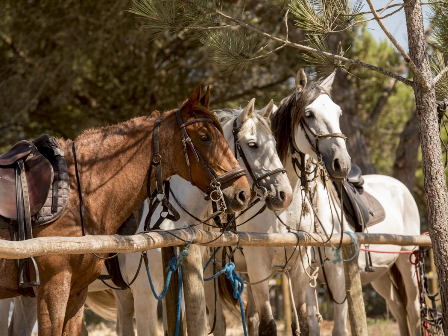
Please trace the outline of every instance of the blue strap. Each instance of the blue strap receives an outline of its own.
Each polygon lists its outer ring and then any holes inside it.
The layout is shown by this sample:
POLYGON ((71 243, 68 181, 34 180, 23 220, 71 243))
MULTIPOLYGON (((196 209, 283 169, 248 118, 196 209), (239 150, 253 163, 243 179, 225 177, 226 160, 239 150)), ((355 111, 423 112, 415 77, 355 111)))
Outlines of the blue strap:
POLYGON ((355 247, 355 251, 353 255, 353 256, 348 259, 342 259, 340 255, 341 247, 336 248, 332 248, 332 250, 335 254, 335 259, 334 259, 331 261, 335 264, 341 261, 348 262, 348 261, 352 261, 359 253, 359 245, 357 241, 356 237, 354 233, 349 231, 345 231, 342 233, 348 234, 351 238, 355 247))

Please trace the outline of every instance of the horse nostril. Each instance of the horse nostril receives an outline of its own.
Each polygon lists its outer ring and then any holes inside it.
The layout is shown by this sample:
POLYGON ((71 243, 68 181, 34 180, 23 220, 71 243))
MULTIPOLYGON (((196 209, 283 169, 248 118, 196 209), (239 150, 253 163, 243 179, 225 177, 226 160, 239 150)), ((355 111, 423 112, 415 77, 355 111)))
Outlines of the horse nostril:
POLYGON ((239 192, 237 196, 237 199, 240 204, 244 204, 246 201, 246 194, 244 190, 243 190, 239 192))
POLYGON ((285 200, 286 194, 284 191, 280 191, 279 194, 280 200, 283 201, 285 200))
POLYGON ((342 169, 340 163, 339 164, 339 159, 336 158, 334 161, 334 170, 337 171, 341 171, 342 169))

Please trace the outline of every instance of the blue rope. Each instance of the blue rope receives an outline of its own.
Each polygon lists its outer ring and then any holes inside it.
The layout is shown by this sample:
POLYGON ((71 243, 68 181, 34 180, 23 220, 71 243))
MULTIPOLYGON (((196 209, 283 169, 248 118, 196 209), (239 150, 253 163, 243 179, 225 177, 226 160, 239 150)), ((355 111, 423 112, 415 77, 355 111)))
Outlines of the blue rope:
POLYGON ((178 297, 177 310, 176 321, 175 336, 178 336, 179 334, 180 325, 181 313, 182 292, 182 286, 183 282, 182 278, 183 278, 182 270, 182 266, 180 265, 179 265, 179 290, 178 297))
POLYGON ((173 257, 169 264, 169 269, 165 286, 160 296, 156 293, 152 279, 150 274, 148 258, 147 259, 146 251, 142 252, 145 264, 146 271, 148 278, 151 290, 155 298, 160 301, 165 298, 168 290, 172 274, 174 272, 178 269, 179 271, 179 287, 177 309, 176 323, 175 336, 178 336, 179 332, 180 324, 181 311, 182 293, 182 263, 184 259, 188 257, 189 253, 189 248, 192 243, 194 239, 194 230, 190 227, 191 234, 191 238, 188 244, 183 248, 178 257, 173 257))
POLYGON ((335 249, 336 248, 332 248, 332 250, 335 254, 335 259, 331 261, 335 264, 341 261, 347 262, 353 260, 359 253, 359 245, 357 241, 356 237, 354 233, 349 231, 342 232, 348 234, 351 238, 355 247, 355 251, 353 255, 353 256, 348 259, 344 259, 340 257, 341 246, 335 249))
POLYGON ((205 278, 204 281, 209 281, 214 279, 222 274, 225 274, 227 279, 230 281, 234 290, 233 297, 238 299, 240 308, 242 324, 243 324, 244 335, 247 336, 247 332, 243 303, 241 297, 241 295, 244 289, 244 284, 243 280, 239 277, 235 271, 235 267, 234 263, 229 261, 222 270, 218 272, 214 275, 208 278, 205 278))

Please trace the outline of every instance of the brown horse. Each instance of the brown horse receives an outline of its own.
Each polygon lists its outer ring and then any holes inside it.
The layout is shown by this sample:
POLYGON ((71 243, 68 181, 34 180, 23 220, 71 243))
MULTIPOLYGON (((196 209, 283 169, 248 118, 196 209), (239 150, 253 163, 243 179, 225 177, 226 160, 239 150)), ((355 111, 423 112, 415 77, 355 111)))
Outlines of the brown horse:
MULTIPOLYGON (((146 198, 150 163, 153 157, 153 130, 155 116, 135 118, 120 124, 100 129, 87 131, 76 140, 78 162, 85 209, 86 227, 86 235, 115 234, 120 225, 146 198)), ((37 257, 36 259, 40 272, 41 285, 33 288, 37 299, 39 332, 40 336, 80 335, 81 331, 83 308, 87 292, 87 286, 98 277, 103 267, 103 261, 91 254, 83 255, 53 255, 37 257)), ((179 110, 183 123, 198 118, 210 118, 212 122, 201 121, 189 124, 186 128, 196 149, 212 170, 219 176, 239 167, 238 163, 227 144, 218 121, 208 110, 210 95, 209 89, 201 99, 200 85, 179 110)), ((51 224, 33 229, 34 237, 59 236, 82 236, 79 194, 77 186, 72 148, 73 142, 69 140, 58 140, 59 147, 65 151, 71 183, 71 193, 68 207, 61 217, 51 224)), ((160 152, 163 164, 163 179, 173 175, 178 175, 188 180, 190 175, 184 154, 181 133, 176 116, 176 110, 164 113, 160 128, 160 152)), ((242 210, 249 202, 250 188, 246 177, 240 175, 222 186, 228 207, 232 211, 242 210)), ((17 268, 14 260, 0 259, 0 299, 18 296, 17 268)), ((197 162, 191 148, 188 153, 193 183, 204 192, 209 187, 211 179, 201 164, 197 162)), ((9 229, 0 229, 0 239, 10 239, 9 229)), ((155 187, 154 177, 151 177, 151 190, 155 187)))

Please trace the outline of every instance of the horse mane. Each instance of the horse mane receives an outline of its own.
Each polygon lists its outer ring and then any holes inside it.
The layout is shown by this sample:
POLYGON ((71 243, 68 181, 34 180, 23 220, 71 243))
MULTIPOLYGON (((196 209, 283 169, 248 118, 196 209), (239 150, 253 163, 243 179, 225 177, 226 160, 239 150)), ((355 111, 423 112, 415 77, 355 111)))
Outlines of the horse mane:
POLYGON ((309 82, 305 87, 301 93, 297 95, 295 90, 291 95, 283 99, 278 109, 271 117, 272 130, 277 144, 277 152, 282 162, 284 163, 286 159, 290 145, 290 138, 294 136, 293 131, 298 127, 306 107, 319 97, 323 90, 317 83, 309 82))

